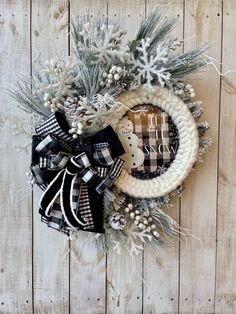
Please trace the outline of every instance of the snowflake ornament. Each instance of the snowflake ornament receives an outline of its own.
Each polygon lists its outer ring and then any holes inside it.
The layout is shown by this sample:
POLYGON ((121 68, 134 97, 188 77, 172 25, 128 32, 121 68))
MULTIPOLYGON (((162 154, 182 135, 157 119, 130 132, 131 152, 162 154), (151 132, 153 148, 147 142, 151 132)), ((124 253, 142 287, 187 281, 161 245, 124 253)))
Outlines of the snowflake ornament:
POLYGON ((92 52, 96 57, 93 63, 101 63, 108 64, 112 63, 116 59, 123 63, 128 58, 130 58, 130 54, 126 51, 125 47, 121 47, 121 39, 125 33, 118 25, 112 24, 107 24, 95 25, 91 22, 83 25, 81 30, 78 34, 82 40, 78 41, 77 46, 78 52, 87 53, 92 52))
POLYGON ((150 38, 146 38, 141 40, 141 46, 136 48, 142 55, 135 61, 134 66, 132 70, 138 72, 137 76, 139 84, 142 84, 143 80, 147 81, 143 84, 150 90, 152 89, 152 82, 156 80, 163 88, 170 79, 171 75, 163 65, 168 61, 168 50, 165 48, 163 48, 159 45, 157 46, 155 55, 148 53, 148 48, 150 45, 150 38))

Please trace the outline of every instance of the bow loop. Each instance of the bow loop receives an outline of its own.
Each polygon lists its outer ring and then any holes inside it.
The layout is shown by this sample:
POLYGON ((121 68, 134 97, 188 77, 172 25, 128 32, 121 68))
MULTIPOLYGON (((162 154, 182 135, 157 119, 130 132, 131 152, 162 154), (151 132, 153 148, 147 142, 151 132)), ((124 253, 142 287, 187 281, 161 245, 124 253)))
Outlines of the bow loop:
POLYGON ((37 145, 35 149, 40 155, 49 156, 59 152, 60 148, 59 144, 54 140, 50 134, 45 138, 37 145))
POLYGON ((86 182, 86 183, 90 181, 97 173, 97 171, 91 167, 91 164, 88 157, 86 153, 85 152, 75 157, 72 157, 70 161, 69 167, 67 166, 68 171, 73 173, 77 173, 75 172, 78 171, 78 174, 82 181, 86 182))
POLYGON ((94 144, 94 152, 93 157, 96 162, 100 165, 105 166, 107 167, 112 165, 114 162, 113 158, 112 158, 109 146, 109 144, 104 142, 102 143, 100 143, 94 144))
POLYGON ((78 167, 87 168, 91 166, 91 164, 87 155, 85 152, 82 153, 74 157, 72 157, 73 163, 78 165, 78 167))
POLYGON ((56 155, 53 155, 51 156, 49 168, 52 169, 61 169, 65 168, 66 165, 70 158, 71 157, 67 154, 62 152, 60 152, 56 155))

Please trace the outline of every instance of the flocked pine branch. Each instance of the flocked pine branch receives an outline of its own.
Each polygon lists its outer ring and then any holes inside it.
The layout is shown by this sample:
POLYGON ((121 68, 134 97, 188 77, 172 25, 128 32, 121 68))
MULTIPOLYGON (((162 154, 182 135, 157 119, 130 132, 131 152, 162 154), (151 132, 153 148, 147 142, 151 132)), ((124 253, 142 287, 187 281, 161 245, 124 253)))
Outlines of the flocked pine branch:
POLYGON ((125 50, 121 44, 121 40, 126 30, 117 22, 112 23, 103 18, 91 19, 88 15, 75 21, 73 25, 73 34, 78 57, 77 64, 73 65, 67 61, 53 60, 49 61, 41 72, 35 70, 32 81, 21 80, 10 93, 27 112, 33 112, 46 119, 50 113, 49 109, 53 112, 57 110, 63 110, 63 102, 69 96, 81 96, 90 99, 95 95, 109 93, 114 97, 121 92, 139 84, 171 86, 188 74, 206 65, 205 61, 202 55, 206 48, 193 49, 183 54, 175 56, 170 54, 181 42, 168 36, 175 23, 175 18, 166 18, 163 12, 157 9, 153 12, 142 22, 135 38, 130 44, 130 51, 125 50), (117 73, 113 68, 119 69, 117 73))
POLYGON ((151 38, 150 39, 150 45, 148 49, 148 52, 153 53, 153 51, 155 51, 157 45, 161 43, 165 37, 169 34, 176 22, 176 18, 167 18, 164 11, 160 10, 157 8, 146 18, 142 21, 135 37, 129 44, 130 50, 131 51, 133 52, 135 57, 137 57, 139 53, 137 49, 138 45, 139 47, 142 40, 143 39, 151 38))
POLYGON ((185 75, 189 74, 207 65, 207 62, 203 55, 207 48, 207 46, 202 46, 204 47, 192 49, 182 54, 175 56, 171 57, 166 63, 166 67, 167 69, 171 74, 172 78, 181 78, 185 75))
POLYGON ((32 90, 36 84, 34 79, 29 79, 21 78, 17 83, 16 81, 15 87, 11 89, 8 90, 8 92, 11 97, 16 100, 20 108, 27 113, 35 113, 35 114, 43 119, 47 119, 50 114, 50 111, 43 106, 43 100, 41 96, 37 93, 33 93, 32 90))

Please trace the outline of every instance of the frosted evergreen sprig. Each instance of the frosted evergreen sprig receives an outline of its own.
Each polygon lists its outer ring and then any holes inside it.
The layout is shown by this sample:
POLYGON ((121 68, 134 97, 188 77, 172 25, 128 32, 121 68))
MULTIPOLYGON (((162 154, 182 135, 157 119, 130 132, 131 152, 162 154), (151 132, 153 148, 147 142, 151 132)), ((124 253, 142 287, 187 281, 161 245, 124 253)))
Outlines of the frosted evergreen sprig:
POLYGON ((10 96, 14 99, 15 99, 19 107, 24 111, 29 114, 34 113, 39 117, 44 118, 42 119, 47 119, 50 114, 49 110, 43 106, 44 101, 43 98, 43 94, 39 92, 36 86, 37 83, 35 77, 31 78, 33 79, 27 78, 20 78, 13 88, 7 91, 10 96))
POLYGON ((166 64, 166 69, 170 72, 173 79, 177 78, 179 79, 186 75, 191 73, 204 67, 207 65, 207 61, 202 54, 206 51, 207 47, 208 46, 203 46, 203 47, 192 49, 182 54, 174 56, 169 58, 168 62, 166 64))
POLYGON ((176 18, 166 18, 165 12, 158 9, 155 9, 141 23, 139 27, 135 37, 129 44, 130 51, 134 53, 135 58, 138 56, 139 52, 137 48, 140 44, 143 38, 144 39, 150 38, 150 44, 148 48, 148 52, 153 53, 155 50, 157 45, 169 34, 176 22, 176 18))

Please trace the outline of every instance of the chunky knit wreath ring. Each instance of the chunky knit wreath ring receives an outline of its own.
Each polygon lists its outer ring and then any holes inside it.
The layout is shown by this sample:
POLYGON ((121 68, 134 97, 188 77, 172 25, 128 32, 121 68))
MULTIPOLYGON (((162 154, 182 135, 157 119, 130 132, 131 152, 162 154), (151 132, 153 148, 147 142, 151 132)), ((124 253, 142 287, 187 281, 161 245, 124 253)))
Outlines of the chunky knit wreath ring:
MULTIPOLYGON (((136 178, 123 169, 120 176, 115 182, 116 186, 124 192, 131 196, 139 198, 156 198, 167 194, 174 190, 183 182, 192 168, 197 156, 199 139, 196 124, 188 108, 180 98, 175 95, 168 89, 160 87, 156 87, 152 92, 142 89, 126 92, 120 95, 117 100, 124 105, 121 111, 121 117, 130 109, 134 108, 135 106, 149 104, 159 107, 170 116, 177 128, 178 133, 179 145, 175 158, 168 169, 164 173, 157 177, 149 180, 144 180, 136 178)), ((113 121, 112 125, 115 129, 119 122, 117 116, 117 120, 113 121)))

